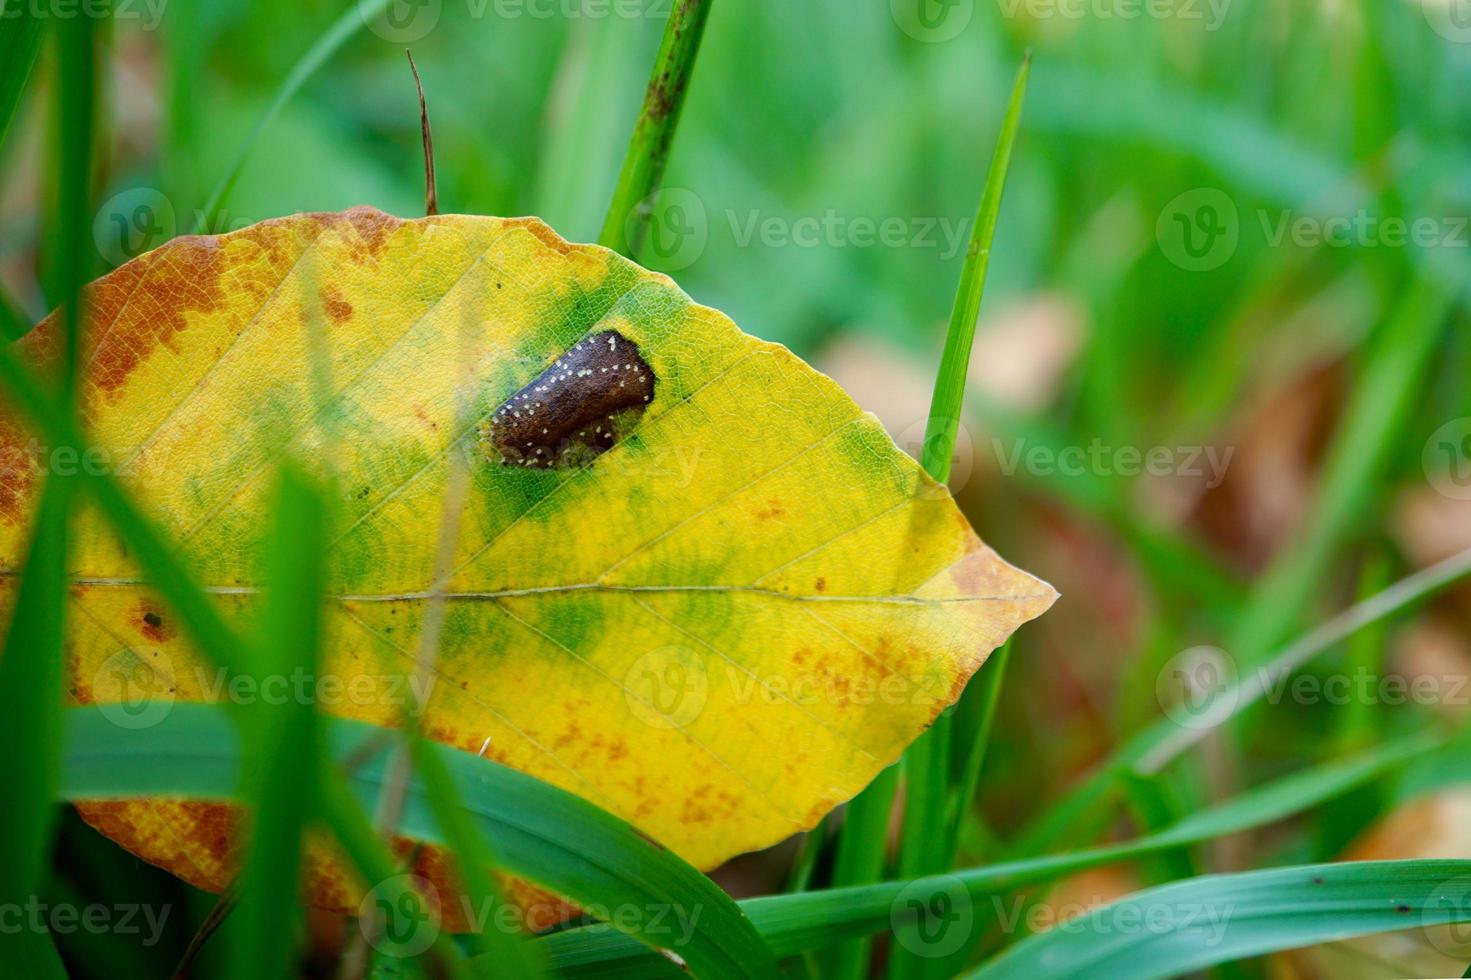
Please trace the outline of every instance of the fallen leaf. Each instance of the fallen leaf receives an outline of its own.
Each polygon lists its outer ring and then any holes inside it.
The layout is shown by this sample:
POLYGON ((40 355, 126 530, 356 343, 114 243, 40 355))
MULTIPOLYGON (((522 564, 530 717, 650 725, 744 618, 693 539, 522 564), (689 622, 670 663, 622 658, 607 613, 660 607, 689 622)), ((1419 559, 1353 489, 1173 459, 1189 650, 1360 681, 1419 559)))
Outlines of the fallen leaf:
MULTIPOLYGON (((306 690, 328 712, 390 726, 401 720, 433 572, 450 459, 464 460, 472 477, 448 580, 446 619, 424 725, 434 739, 541 777, 622 816, 702 869, 793 835, 860 790, 955 698, 992 649, 1056 599, 1052 588, 1003 562, 977 538, 951 500, 838 387, 783 348, 745 335, 720 313, 694 305, 673 283, 597 247, 569 245, 538 220, 443 215, 408 222, 365 208, 271 220, 225 236, 177 238, 90 286, 83 416, 101 456, 171 536, 226 614, 247 629, 258 606, 258 555, 275 467, 287 455, 319 467, 338 494, 339 526, 332 528, 324 672, 306 690)), ((69 688, 76 701, 116 704, 122 725, 176 702, 288 696, 209 669, 100 515, 80 514, 68 651, 69 688)), ((219 803, 154 799, 82 805, 83 816, 123 846, 204 889, 221 890, 234 874, 236 813, 219 803)), ((0 574, 12 595, 37 486, 59 457, 31 445, 13 414, 0 418, 0 574)), ((309 854, 307 897, 321 908, 354 909, 359 895, 328 854, 309 854)), ((54 358, 56 324, 49 320, 20 344, 33 363, 54 358)), ((443 866, 429 858, 429 876, 443 885, 443 866)))

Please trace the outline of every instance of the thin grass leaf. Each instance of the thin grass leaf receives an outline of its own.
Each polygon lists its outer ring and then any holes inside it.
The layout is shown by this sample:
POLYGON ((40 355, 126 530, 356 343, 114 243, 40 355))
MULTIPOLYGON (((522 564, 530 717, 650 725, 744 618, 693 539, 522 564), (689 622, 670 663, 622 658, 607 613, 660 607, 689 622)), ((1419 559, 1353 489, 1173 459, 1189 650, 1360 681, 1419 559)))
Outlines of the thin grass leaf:
POLYGON ((1027 53, 1017 73, 977 211, 955 301, 933 394, 920 465, 938 482, 944 483, 949 477, 964 399, 971 351, 1011 156, 1019 129, 1022 106, 1030 73, 1031 53, 1027 53))
POLYGON ((966 729, 970 734, 959 781, 951 799, 948 824, 950 864, 954 863, 958 851, 961 827, 973 806, 996 712, 996 708, 1010 656, 1013 640, 1008 640, 991 657, 968 687, 961 705, 963 710, 973 710, 976 716, 973 724, 966 729))
MULTIPOLYGON (((615 924, 650 947, 672 949, 700 977, 774 976, 775 963, 750 922, 726 893, 705 876, 622 821, 574 795, 497 763, 435 744, 430 746, 447 768, 477 830, 486 837, 505 871, 527 878, 588 908, 608 908, 615 924), (686 937, 675 924, 681 913, 691 933, 686 937)), ((179 795, 210 799, 233 799, 242 756, 240 738, 226 713, 214 705, 178 703, 157 726, 122 733, 94 706, 69 709, 61 795, 67 799, 134 798, 151 795, 179 795)), ((384 730, 356 721, 323 718, 332 758, 356 763, 346 776, 334 765, 324 789, 324 811, 368 881, 379 883, 398 874, 355 799, 375 800, 389 777, 384 730)), ((409 784, 401 825, 404 835, 431 843, 445 843, 445 835, 421 780, 409 784)))
POLYGON ((39 16, 37 6, 29 0, 0 0, 0 148, 4 145, 21 99, 37 59, 47 17, 39 16))
MULTIPOLYGON (((1353 698, 1343 705, 1337 715, 1334 743, 1337 751, 1354 751, 1375 744, 1384 715, 1369 699, 1353 698)), ((1387 623, 1380 621, 1360 631, 1350 639, 1344 658, 1345 671, 1351 676, 1378 677, 1388 673, 1386 658, 1389 650, 1387 623)), ((1358 600, 1364 601, 1383 591, 1390 583, 1390 563, 1384 550, 1376 550, 1367 559, 1360 574, 1358 600)))
MULTIPOLYGON (((1224 804, 1192 816, 1157 834, 1118 844, 1061 855, 1001 863, 918 879, 752 899, 740 903, 775 955, 782 958, 825 947, 854 936, 867 936, 886 929, 914 929, 913 916, 898 904, 905 896, 941 894, 963 902, 1130 858, 1141 857, 1262 826, 1306 810, 1406 764, 1444 744, 1442 739, 1422 734, 1350 760, 1311 768, 1265 785, 1224 804)), ((632 942, 600 925, 565 932, 539 940, 561 977, 639 976, 638 969, 658 967, 657 961, 632 942)), ((953 963, 952 958, 936 958, 940 963, 953 963)))
MULTIPOLYGON (((240 899, 229 960, 231 977, 250 978, 288 975, 294 970, 294 938, 301 920, 298 890, 303 833, 316 808, 316 779, 320 750, 313 699, 290 696, 275 703, 269 699, 251 707, 246 722, 249 755, 242 794, 251 814, 248 848, 240 878, 240 899)), ((289 465, 282 469, 275 507, 276 522, 267 551, 266 581, 269 585, 255 656, 255 676, 264 686, 271 677, 316 677, 320 634, 326 509, 319 492, 300 471, 289 465)))
MULTIPOLYGON (((40 890, 53 831, 62 739, 63 638, 66 598, 67 524, 74 481, 53 477, 45 486, 0 665, 0 715, 6 722, 0 729, 0 781, 6 788, 7 805, 0 807, 0 900, 20 908, 40 890)), ((0 929, 0 960, 33 963, 40 976, 65 976, 48 933, 26 929, 0 929)))
POLYGON ((483 959, 472 961, 471 966, 481 977, 510 976, 532 980, 545 974, 545 965, 518 933, 502 929, 496 916, 505 901, 501 890, 486 869, 500 866, 497 857, 469 814, 453 777, 441 757, 423 737, 415 737, 413 744, 414 764, 422 781, 429 804, 446 842, 453 849, 466 898, 474 908, 485 912, 485 929, 471 937, 470 942, 483 959))
POLYGON ((975 980, 1021 976, 1041 980, 1081 976, 1137 980, 1170 977, 1271 952, 1411 927, 1428 928, 1471 920, 1471 860, 1423 860, 1338 863, 1199 877, 1147 890, 1021 942, 967 976, 975 980))
POLYGON ((293 66, 284 79, 261 117, 247 135, 231 164, 214 188, 200 214, 200 220, 195 232, 208 232, 217 226, 220 210, 263 133, 284 107, 313 75, 349 40, 386 9, 390 0, 362 0, 350 3, 348 8, 312 45, 293 66))
MULTIPOLYGON (((6 787, 8 804, 0 808, 0 901, 20 908, 41 891, 55 827, 55 797, 61 753, 69 524, 76 483, 70 475, 52 474, 46 479, 0 662, 0 717, 6 719, 0 739, 0 783, 6 787)), ((60 398, 52 405, 53 415, 70 425, 74 415, 75 368, 79 346, 89 170, 94 108, 94 20, 78 16, 57 29, 56 125, 59 157, 54 252, 63 308, 64 351, 60 398)), ((28 63, 0 67, 0 120, 7 128, 35 55, 41 32, 29 9, 17 11, 6 3, 0 23, 6 58, 28 59, 28 63)), ((0 945, 38 976, 64 976, 64 970, 47 931, 0 929, 0 945)))
MULTIPOLYGON (((142 570, 178 614, 198 649, 221 669, 233 675, 248 671, 250 662, 245 645, 205 595, 156 527, 142 514, 111 473, 91 468, 82 468, 81 484, 126 544, 142 570)), ((69 413, 59 412, 38 381, 8 346, 0 346, 0 381, 9 389, 15 404, 58 445, 76 446, 83 457, 88 449, 69 413)), ((371 824, 347 790, 327 798, 323 808, 324 820, 363 873, 392 867, 392 859, 385 845, 372 835, 371 824), (363 827, 367 827, 369 840, 363 839, 363 827)), ((442 938, 432 947, 443 965, 452 966, 453 949, 442 938)), ((243 721, 240 706, 225 702, 231 718, 238 725, 243 721)), ((233 786, 204 796, 231 798, 237 788, 233 786)), ((403 898, 401 887, 393 897, 403 898)))
POLYGON ((1471 549, 1466 549, 1403 579, 1378 594, 1342 612, 1274 653, 1269 659, 1245 673, 1240 681, 1216 695, 1215 703, 1222 707, 1197 728, 1183 728, 1166 719, 1141 732, 1109 757, 1090 777, 1051 807, 1047 816, 1032 827, 1013 849, 1015 853, 1028 854, 1043 849, 1082 821, 1085 814, 1098 813, 1117 788, 1117 775, 1131 769, 1147 773, 1159 770, 1210 732, 1226 724, 1270 689, 1272 683, 1365 629, 1419 603, 1471 573, 1471 549))
MULTIPOLYGON (((157 529, 125 492, 114 474, 84 467, 79 475, 84 490, 113 525, 148 578, 171 603, 200 649, 220 666, 232 674, 247 671, 249 662, 243 642, 226 623, 216 607, 208 600, 157 529)), ((0 345, 0 379, 12 397, 14 405, 26 414, 53 445, 76 446, 83 457, 89 450, 74 421, 56 409, 55 403, 11 348, 0 345)))
POLYGON ((63 311, 63 335, 60 403, 70 415, 74 403, 81 344, 81 289, 89 278, 92 210, 90 184, 95 115, 97 17, 78 16, 59 23, 54 32, 57 47, 56 128, 59 158, 51 252, 53 279, 63 311))
POLYGON ((794 859, 783 892, 804 891, 811 887, 812 878, 828 837, 829 818, 825 817, 816 826, 802 837, 800 848, 794 859))
POLYGON ((669 14, 644 101, 598 242, 636 260, 648 230, 654 195, 660 185, 679 120, 712 0, 676 0, 669 14))
MULTIPOLYGON (((883 879, 888 842, 889 823, 902 769, 902 763, 896 763, 879 774, 868 787, 848 804, 838 833, 832 878, 834 888, 866 885, 883 879)), ((839 980, 856 980, 867 975, 871 941, 863 937, 836 947, 827 960, 824 975, 839 980)))
POLYGON ((7 291, 0 284, 0 343, 5 343, 22 337, 31 329, 33 325, 7 291))
MULTIPOLYGON (((366 815, 361 794, 355 795, 348 778, 331 762, 322 759, 320 774, 320 809, 324 820, 348 859, 370 887, 366 905, 382 919, 393 923, 394 934, 413 936, 420 927, 435 929, 429 950, 443 970, 455 980, 472 980, 474 975, 447 935, 439 931, 433 920, 433 911, 415 888, 413 877, 401 871, 394 857, 366 815)), ((374 935, 383 935, 383 924, 375 922, 374 935)))
MULTIPOLYGON (((937 482, 945 483, 949 478, 965 395, 969 365, 993 241, 1030 70, 1029 52, 1017 73, 978 208, 934 388, 920 464, 937 482)), ((909 878, 949 868, 954 855, 953 810, 954 800, 950 789, 953 713, 945 712, 910 748, 904 758, 905 815, 899 861, 899 876, 909 878)), ((933 963, 898 948, 891 955, 889 975, 896 979, 926 975, 933 963)))

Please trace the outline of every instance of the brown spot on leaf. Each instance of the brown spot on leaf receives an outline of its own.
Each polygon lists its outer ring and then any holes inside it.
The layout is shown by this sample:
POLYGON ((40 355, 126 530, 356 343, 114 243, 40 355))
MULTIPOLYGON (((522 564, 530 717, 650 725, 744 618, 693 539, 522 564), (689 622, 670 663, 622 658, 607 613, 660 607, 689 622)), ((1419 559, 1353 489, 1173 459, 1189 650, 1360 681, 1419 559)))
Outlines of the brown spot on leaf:
POLYGON ((353 307, 345 298, 339 289, 329 284, 319 293, 323 309, 330 319, 336 323, 340 323, 348 319, 353 313, 353 307))
POLYGON ((539 219, 535 218, 524 218, 507 221, 508 225, 519 226, 524 228, 546 246, 562 254, 570 254, 574 247, 539 219))
POLYGON ((4 415, 0 415, 0 518, 11 524, 18 524, 25 520, 28 500, 35 485, 39 468, 33 454, 29 450, 29 438, 22 427, 4 415))
POLYGON ((186 327, 190 315, 211 313, 221 305, 220 280, 224 267, 219 239, 213 236, 184 236, 119 270, 138 268, 125 276, 133 280, 132 289, 93 290, 89 296, 96 298, 88 316, 90 336, 95 337, 90 379, 105 393, 113 393, 121 388, 138 365, 160 345, 173 346, 177 334, 186 327))
POLYGON ((176 634, 172 626, 168 624, 162 611, 151 603, 146 600, 140 603, 137 619, 140 631, 145 638, 156 643, 165 643, 173 639, 176 634))
POLYGON ((358 206, 343 212, 342 216, 355 230, 366 252, 373 257, 378 256, 386 242, 404 223, 403 219, 385 213, 375 208, 367 206, 358 206))

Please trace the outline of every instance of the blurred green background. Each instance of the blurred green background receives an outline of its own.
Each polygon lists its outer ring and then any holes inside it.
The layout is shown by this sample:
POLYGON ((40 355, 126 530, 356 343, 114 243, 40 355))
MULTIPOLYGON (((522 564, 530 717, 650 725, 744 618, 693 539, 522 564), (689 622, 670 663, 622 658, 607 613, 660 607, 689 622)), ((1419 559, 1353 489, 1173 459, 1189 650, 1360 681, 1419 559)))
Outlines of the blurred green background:
MULTIPOLYGON (((916 452, 972 217, 1016 66, 1031 49, 1034 67, 982 311, 955 490, 986 540, 1063 591, 1057 611, 1019 636, 967 849, 971 862, 1006 853, 1081 773, 1182 695, 1169 689, 1181 650, 1222 646, 1226 664, 1250 663, 1369 591, 1471 545, 1471 228, 1471 5, 1464 0, 837 0, 722 0, 712 11, 644 261, 758 336, 784 343, 832 374, 916 452)), ((423 176, 416 95, 402 49, 412 48, 429 98, 442 211, 540 216, 574 242, 597 238, 671 0, 391 0, 391 18, 359 22, 353 4, 299 0, 118 2, 109 33, 97 182, 96 274, 178 233, 227 230, 280 214, 370 204, 405 217, 423 213, 423 176), (337 23, 356 28, 262 132, 216 221, 201 220, 206 201, 300 58, 337 23)), ((1433 723, 1465 717, 1471 698, 1471 595, 1462 588, 1307 668, 1320 679, 1362 670, 1369 694, 1268 698, 1240 727, 1132 798, 1126 814, 1054 843, 1072 846, 1154 824, 1282 772, 1433 723), (1434 695, 1394 699, 1381 680, 1432 677, 1434 695)), ((1440 820, 1430 801, 1464 801, 1471 760, 1451 752, 1273 834, 1221 842, 1198 868, 1132 868, 1087 886, 1100 894, 1167 875, 1338 857, 1378 821, 1416 813, 1396 855, 1471 854, 1471 820, 1440 820)), ((40 244, 49 183, 45 99, 33 89, 0 160, 0 282, 33 319, 49 309, 40 244)), ((742 862, 722 879, 741 894, 778 888, 784 860, 742 862)), ((1414 971, 1379 951, 1345 956, 1360 976, 1414 971)), ((37 84, 52 85, 49 48, 37 84)))

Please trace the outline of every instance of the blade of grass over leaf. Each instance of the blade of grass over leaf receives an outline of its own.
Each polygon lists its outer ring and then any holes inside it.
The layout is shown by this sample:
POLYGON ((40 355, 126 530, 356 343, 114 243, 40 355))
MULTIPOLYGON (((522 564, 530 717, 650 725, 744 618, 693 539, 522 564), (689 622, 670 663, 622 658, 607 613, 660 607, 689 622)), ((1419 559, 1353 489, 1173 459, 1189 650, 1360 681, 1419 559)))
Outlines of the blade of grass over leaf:
MULTIPOLYGON (((1445 743, 1434 736, 1415 736, 1354 758, 1289 775, 1221 805, 1187 818, 1157 834, 1116 845, 963 870, 919 879, 751 899, 741 903, 775 955, 785 957, 829 946, 845 937, 868 935, 898 926, 908 928, 897 901, 933 888, 965 902, 1023 885, 1046 881, 1128 858, 1139 857, 1262 826, 1306 810, 1406 764, 1445 743)), ((561 977, 640 976, 639 969, 657 966, 657 960, 631 941, 602 925, 568 931, 539 940, 561 977)))
MULTIPOLYGON (((932 398, 920 464, 939 483, 949 479, 967 383, 967 376, 994 236, 1030 71, 1030 54, 1026 54, 1017 73, 976 214, 932 398)), ((905 812, 899 862, 899 875, 906 878, 947 869, 953 860, 952 795, 950 790, 953 714, 947 711, 907 751, 904 762, 905 812)), ((896 978, 924 976, 935 962, 896 947, 890 959, 890 976, 896 978)))
MULTIPOLYGON (((587 908, 608 909, 615 924, 654 948, 671 948, 698 977, 775 976, 776 965, 750 922, 730 897, 708 878, 625 823, 572 794, 497 763, 435 744, 426 748, 438 754, 465 804, 465 811, 507 872, 525 877, 587 908), (690 930, 687 943, 666 913, 655 917, 651 907, 684 914, 690 930)), ((180 703, 155 727, 122 733, 94 706, 69 709, 61 795, 68 799, 127 798, 148 795, 180 795, 208 799, 233 798, 242 757, 240 738, 218 706, 180 703)), ((352 838, 344 843, 371 883, 399 875, 384 868, 387 853, 360 809, 351 817, 354 799, 375 800, 389 775, 380 729, 357 721, 323 719, 333 759, 357 762, 346 776, 334 765, 323 792, 334 831, 352 838), (379 748, 365 759, 364 746, 379 748)), ((433 844, 447 840, 422 781, 409 784, 402 824, 403 834, 433 844)))
POLYGON ((231 164, 214 188, 200 214, 200 221, 194 232, 209 233, 217 227, 221 209, 262 134, 284 107, 316 72, 371 20, 381 15, 391 0, 355 0, 300 58, 284 78, 264 113, 247 135, 231 164))
POLYGON ((1080 976, 1148 979, 1188 974, 1207 967, 1272 952, 1380 932, 1471 921, 1471 860, 1423 860, 1337 863, 1198 877, 1153 888, 1096 910, 1064 927, 1029 937, 967 976, 977 980, 1021 976, 1040 980, 1080 976))
POLYGON ((484 958, 470 965, 483 977, 505 976, 524 977, 532 980, 545 974, 545 966, 518 932, 502 928, 499 913, 505 902, 502 891, 487 869, 499 866, 496 856, 468 812, 454 779, 440 756, 426 739, 416 736, 414 743, 414 762, 424 786, 425 794, 444 838, 455 854, 458 872, 470 907, 482 914, 483 931, 469 937, 472 947, 484 958))
MULTIPOLYGON (((54 799, 60 760, 69 527, 76 482, 72 476, 56 473, 46 479, 0 662, 0 716, 6 720, 0 739, 0 781, 6 788, 9 803, 0 810, 0 901, 20 908, 41 891, 54 830, 54 799)), ((85 280, 85 233, 89 211, 89 176, 94 119, 95 19, 76 16, 56 29, 57 59, 55 122, 60 159, 52 257, 62 300, 63 364, 59 397, 51 407, 52 414, 69 426, 74 424, 75 369, 80 345, 82 287, 85 280)), ((0 942, 40 977, 65 975, 48 932, 26 928, 13 932, 6 928, 0 942)), ((5 31, 6 55, 34 62, 40 29, 29 12, 4 5, 0 29, 5 31)), ((3 124, 7 125, 31 64, 7 65, 3 69, 3 124)), ((57 441, 58 446, 78 446, 78 441, 57 441)))
POLYGON ((6 138, 39 53, 45 19, 37 14, 36 6, 26 0, 0 0, 0 147, 4 146, 6 138))
MULTIPOLYGON (((741 903, 750 921, 730 907, 728 897, 705 878, 622 823, 576 797, 517 772, 437 745, 477 826, 488 837, 507 870, 538 881, 586 906, 641 908, 648 900, 681 910, 704 909, 695 925, 703 943, 717 937, 728 954, 754 956, 751 972, 761 974, 767 948, 739 935, 754 924, 775 955, 784 957, 890 927, 892 906, 908 884, 900 881, 755 899, 741 903)), ((144 795, 185 795, 201 798, 229 798, 235 791, 242 754, 239 737, 225 714, 213 705, 179 704, 154 728, 121 732, 95 707, 69 709, 60 793, 67 799, 123 798, 144 795)), ((1183 820, 1147 838, 1070 854, 1008 862, 924 878, 931 885, 961 884, 973 897, 1261 826, 1305 810, 1408 763, 1444 744, 1437 735, 1419 734, 1355 757, 1294 773, 1183 820)), ((589 944, 613 959, 642 957, 643 964, 664 962, 635 940, 637 924, 624 919, 625 936, 606 926, 577 929, 535 942, 561 972, 569 960, 587 961, 589 944)), ((432 842, 445 838, 419 783, 412 785, 404 818, 405 831, 432 842)), ((382 731, 357 722, 328 720, 336 759, 353 758, 382 731)), ((381 758, 352 769, 352 789, 367 799, 377 792, 387 774, 381 758)), ((668 943, 668 932, 648 937, 649 946, 668 943)), ((694 967, 692 948, 676 951, 694 967)))
MULTIPOLYGON (((173 607, 200 651, 228 675, 244 675, 250 668, 247 647, 208 599, 155 525, 137 508, 112 473, 94 468, 81 468, 80 483, 123 540, 145 574, 173 607)), ((0 377, 16 404, 57 445, 75 446, 84 458, 88 449, 70 413, 60 411, 38 381, 8 345, 0 345, 0 377)), ((322 810, 324 821, 367 878, 370 870, 393 869, 392 858, 385 844, 373 835, 370 823, 352 794, 344 788, 341 793, 327 794, 322 810)), ((442 936, 432 949, 447 969, 454 966, 453 949, 442 936)), ((226 701, 224 707, 236 725, 243 721, 239 706, 226 701)), ((235 786, 200 795, 232 799, 235 786)), ((392 897, 405 897, 405 889, 389 884, 392 897)))
MULTIPOLYGON (((149 579, 167 597, 202 651, 219 665, 234 674, 246 671, 249 663, 243 643, 201 591, 158 529, 141 511, 111 473, 84 467, 79 475, 84 489, 118 532, 149 579)), ((74 421, 56 409, 55 402, 9 346, 0 346, 0 379, 16 404, 54 445, 76 446, 83 457, 90 448, 85 444, 74 421)))
POLYGON ((636 260, 646 235, 653 208, 653 196, 660 186, 697 56, 712 0, 674 0, 668 19, 643 104, 598 242, 636 260))
MULTIPOLYGON (((232 977, 249 978, 288 975, 292 970, 301 911, 297 895, 304 829, 316 810, 316 778, 320 753, 314 698, 297 695, 276 701, 268 699, 250 707, 245 721, 248 755, 242 795, 251 812, 248 848, 241 873, 240 897, 229 960, 232 977)), ((275 506, 276 523, 267 552, 266 581, 269 589, 254 658, 254 676, 261 685, 269 685, 271 677, 317 677, 324 567, 326 509, 319 490, 298 470, 288 464, 282 471, 275 506)))
MULTIPOLYGON (((396 918, 392 934, 412 936, 426 924, 435 930, 429 951, 446 974, 457 980, 469 980, 473 975, 447 935, 437 929, 428 901, 415 887, 417 879, 403 872, 386 844, 377 834, 347 778, 330 761, 321 760, 321 812, 341 848, 367 885, 369 893, 360 912, 375 913, 378 919, 396 918)), ((382 936, 385 932, 383 921, 374 921, 370 926, 373 935, 382 936)), ((365 928, 360 934, 370 935, 365 928)))
MULTIPOLYGON (((53 477, 45 487, 0 664, 0 716, 7 720, 0 728, 0 775, 9 801, 0 811, 0 901, 23 908, 27 896, 38 894, 53 829, 55 795, 61 758, 61 712, 68 520, 73 480, 53 477)), ((64 976, 47 932, 0 929, 0 961, 31 961, 41 976, 64 976)))

